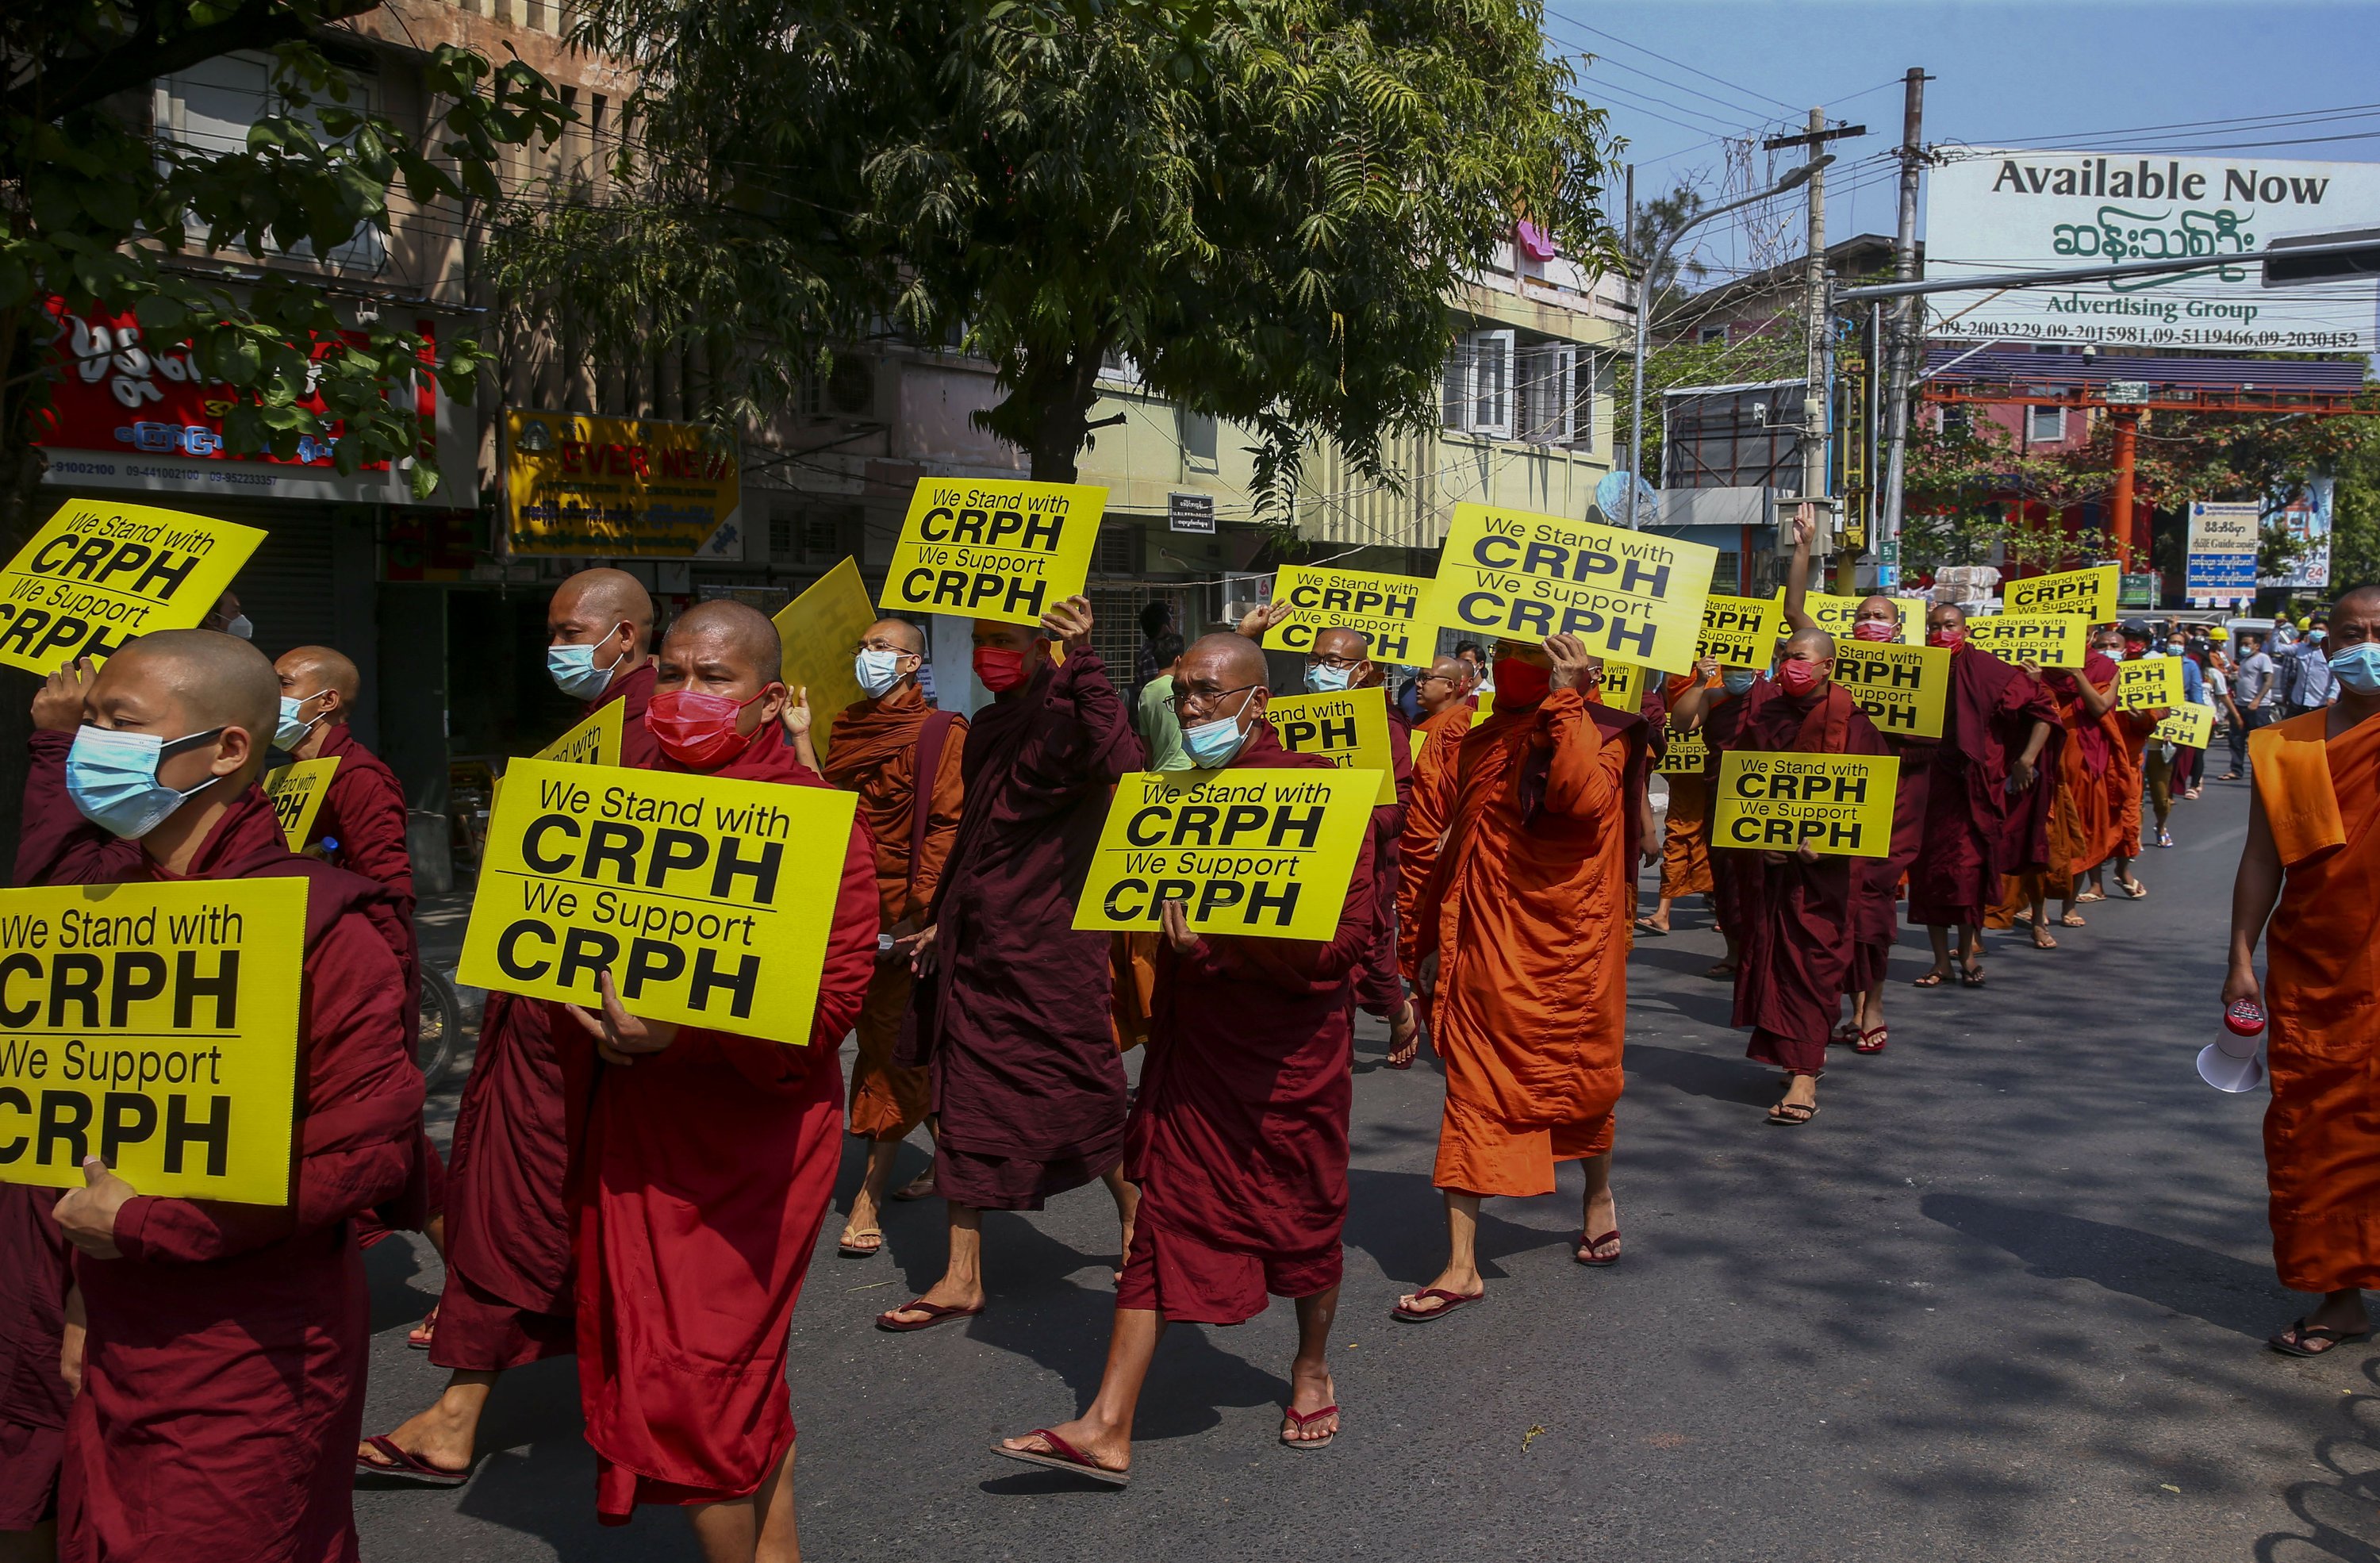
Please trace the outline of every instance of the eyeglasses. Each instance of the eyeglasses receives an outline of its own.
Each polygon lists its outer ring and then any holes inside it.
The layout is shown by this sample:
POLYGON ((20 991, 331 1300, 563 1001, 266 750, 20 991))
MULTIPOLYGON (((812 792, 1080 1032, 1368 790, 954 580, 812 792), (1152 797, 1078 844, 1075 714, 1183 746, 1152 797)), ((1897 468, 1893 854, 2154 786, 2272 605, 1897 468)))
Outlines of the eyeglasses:
POLYGON ((1364 657, 1347 658, 1315 652, 1309 654, 1306 660, 1308 664, 1314 666, 1327 666, 1339 669, 1353 669, 1363 664, 1367 659, 1364 657))
POLYGON ((1254 689, 1259 685, 1252 684, 1232 688, 1217 690, 1198 689, 1177 692, 1168 698, 1177 714, 1194 705, 1218 701, 1254 689))
POLYGON ((1440 682, 1451 684, 1457 681, 1455 675, 1430 673, 1418 674, 1414 683, 1440 682))

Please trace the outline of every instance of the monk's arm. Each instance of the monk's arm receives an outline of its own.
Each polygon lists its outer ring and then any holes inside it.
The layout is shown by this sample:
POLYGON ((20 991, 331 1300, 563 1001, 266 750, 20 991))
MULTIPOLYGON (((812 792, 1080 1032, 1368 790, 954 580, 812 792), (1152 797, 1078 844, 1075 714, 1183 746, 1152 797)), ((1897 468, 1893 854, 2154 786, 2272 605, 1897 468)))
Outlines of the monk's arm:
POLYGON ((1797 631, 1817 628, 1816 621, 1806 612, 1806 594, 1811 563, 1811 539, 1814 525, 1805 515, 1798 513, 1790 525, 1793 533, 1793 545, 1790 558, 1784 591, 1783 613, 1791 628, 1797 631))
POLYGON ((2075 681, 2086 719, 2095 721, 2102 718, 2117 705, 2117 685, 2112 682, 2103 689, 2087 677, 2077 674, 2075 681))
POLYGON ((2235 877, 2231 907, 2228 968, 2223 997, 2227 1006, 2244 998, 2262 1000, 2254 968, 2255 948, 2277 904, 2283 886, 2283 869, 2260 795, 2252 790, 2248 832, 2235 877))
POLYGON ((1143 767, 1146 753, 1131 721, 1131 715, 1094 653, 1072 654, 1052 678, 1050 698, 1070 708, 1084 737, 1083 762, 1095 784, 1108 784, 1143 767))
POLYGON ((1549 813, 1576 819, 1594 819, 1609 814, 1617 818, 1626 745, 1616 738, 1608 740, 1588 715, 1575 689, 1554 691, 1542 706, 1553 743, 1545 805, 1549 813))
POLYGON ((390 773, 358 768, 343 789, 334 775, 331 799, 338 806, 322 833, 336 837, 345 866, 390 889, 401 900, 400 911, 410 920, 414 899, 410 860, 406 842, 407 805, 401 786, 390 773))
POLYGON ((72 745, 72 733, 41 729, 31 734, 14 881, 18 886, 118 882, 143 877, 140 850, 135 842, 121 840, 85 820, 68 798, 65 783, 66 757, 72 745))
POLYGON ((941 877, 953 843, 964 806, 963 752, 968 728, 964 721, 953 721, 945 733, 936 777, 920 780, 919 785, 930 785, 928 821, 921 857, 914 866, 911 922, 922 925, 938 890, 941 877))
POLYGON ((794 1039, 770 1039, 690 1027, 680 1032, 673 1047, 710 1047, 755 1085, 771 1092, 790 1092, 803 1087, 820 1060, 821 1048, 832 1055, 855 1025, 874 972, 881 905, 874 876, 874 840, 864 819, 855 818, 840 882, 807 1047, 786 1045, 794 1039))

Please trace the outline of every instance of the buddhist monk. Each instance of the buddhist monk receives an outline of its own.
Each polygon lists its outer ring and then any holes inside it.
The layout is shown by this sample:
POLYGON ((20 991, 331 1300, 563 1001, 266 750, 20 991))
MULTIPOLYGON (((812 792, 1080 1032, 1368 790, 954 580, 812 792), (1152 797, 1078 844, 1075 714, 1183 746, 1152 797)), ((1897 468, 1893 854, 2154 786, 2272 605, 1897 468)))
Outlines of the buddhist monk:
POLYGON ((1925 824, 1918 855, 1910 871, 1910 919, 1928 927, 1934 963, 1912 985, 1938 988, 1951 973, 1950 929, 1959 929, 1960 980, 1969 988, 1985 986, 1980 933, 1988 908, 2002 897, 2004 876, 2041 866, 2046 858, 2046 793, 2034 794, 2042 754, 2058 729, 2055 704, 2043 688, 2016 666, 1967 643, 1965 612, 1954 603, 1937 603, 1928 612, 1928 644, 1953 651, 1951 686, 1927 793, 1925 824))
MULTIPOLYGON (((1144 755, 1125 706, 1091 646, 1092 614, 1084 597, 1060 602, 1035 627, 983 619, 974 628, 974 672, 995 699, 977 713, 965 751, 963 816, 913 960, 916 1020, 895 1061, 931 1069, 930 1111, 936 1115, 936 1189, 949 1204, 949 1254, 945 1274, 917 1300, 878 1315, 879 1328, 905 1333, 982 1312, 981 1210, 1038 1210, 1048 1197, 1100 1180, 1117 1201, 1123 1248, 1129 1248, 1133 1192, 1121 1172, 1126 1086, 1111 1019, 1111 937, 1073 928, 1075 899, 1089 868, 1113 783, 1140 766, 1144 755), (1050 655, 1051 636, 1064 645, 1062 664, 1050 655)), ((1215 752, 1215 734, 1184 729, 1184 747, 1200 766, 1215 752)))
MULTIPOLYGON (((1745 699, 1766 677, 1760 669, 1726 666, 1706 660, 1697 665, 1708 681, 1680 695, 1670 712, 1670 731, 1674 733, 1702 733, 1708 755, 1701 780, 1705 799, 1716 795, 1720 754, 1734 742, 1746 709, 1745 699)), ((1713 844, 1710 848, 1711 902, 1723 940, 1723 958, 1703 973, 1707 978, 1733 982, 1740 966, 1740 936, 1759 877, 1756 854, 1713 844)))
MULTIPOLYGON (((1366 840, 1328 942, 1205 935, 1191 931, 1182 902, 1166 903, 1158 964, 1155 1024, 1130 1127, 1126 1169, 1143 1193, 1116 1305, 1105 1373, 1097 1397, 1082 1417, 995 1444, 994 1453, 1122 1485, 1128 1476, 1134 1411, 1159 1341, 1169 1321, 1232 1326, 1263 1312, 1269 1293, 1294 1299, 1299 1338, 1279 1441, 1302 1451, 1329 1445, 1340 1426, 1327 1344, 1340 1290, 1351 1102, 1351 987, 1378 935, 1378 897, 1371 882, 1372 842, 1366 840)), ((1322 757, 1286 753, 1266 716, 1266 660, 1254 641, 1234 634, 1202 638, 1185 655, 1176 684, 1184 728, 1225 721, 1239 735, 1228 753, 1210 751, 1210 765, 1235 769, 1328 768, 1322 757)))
MULTIPOLYGON (((858 1016, 874 967, 881 905, 868 827, 856 818, 844 842, 798 842, 795 850, 839 852, 841 871, 814 1012, 794 1035, 747 1035, 630 1016, 619 1004, 612 973, 601 975, 602 1010, 563 1009, 600 1056, 575 1187, 578 1357, 587 1439, 597 1456, 597 1513, 604 1524, 625 1524, 638 1504, 683 1507, 710 1563, 798 1558, 793 1496, 794 1440, 786 1357, 792 1314, 832 1195, 841 1151, 841 1042, 858 1016)), ((799 789, 827 785, 796 759, 779 721, 786 698, 778 634, 766 617, 738 601, 701 602, 673 623, 662 645, 648 723, 663 753, 658 769, 799 789)))
MULTIPOLYGON (((2166 709, 2132 709, 2117 706, 2107 724, 2115 741, 2105 777, 2109 816, 2108 851, 2104 855, 2112 860, 2117 886, 2131 899, 2145 899, 2147 889, 2131 871, 2131 862, 2141 852, 2145 760, 2150 734, 2168 713, 2166 709)), ((2129 626, 2103 625, 2095 629, 2092 639, 2094 652, 2110 665, 2149 656, 2146 625, 2129 626)), ((2089 874, 2093 900, 2105 900, 2104 864, 2094 864, 2089 874)))
MULTIPOLYGON (((1711 892, 1713 886, 1707 830, 1708 791, 1702 774, 1663 773, 1670 791, 1661 847, 1662 871, 1655 912, 1637 920, 1638 931, 1660 938, 1670 933, 1673 903, 1688 895, 1711 892)), ((1678 703, 1690 693, 1717 683, 1718 664, 1705 658, 1688 674, 1666 676, 1661 692, 1666 733, 1683 736, 1689 731, 1675 724, 1678 703)))
MULTIPOLYGON (((1353 987, 1354 1002, 1364 1012, 1390 1023, 1390 1048, 1387 1061, 1391 1068, 1409 1069, 1418 1053, 1420 1027, 1418 1009, 1406 994, 1398 966, 1397 854, 1414 785, 1412 729, 1383 692, 1396 800, 1375 808, 1371 843, 1372 880, 1378 899, 1378 935, 1357 971, 1353 987)), ((1381 669, 1371 660, 1369 636, 1354 629, 1333 626, 1318 631, 1308 656, 1305 683, 1308 693, 1329 693, 1342 689, 1385 690, 1381 669)))
POLYGON ((1586 703, 1593 660, 1578 638, 1563 634, 1540 645, 1500 641, 1495 664, 1496 711, 1466 736, 1460 757, 1451 832, 1422 898, 1420 989, 1432 1004, 1432 1043, 1444 1062, 1448 1085, 1433 1181, 1443 1193, 1450 1235, 1449 1262, 1430 1284, 1400 1299, 1393 1315, 1408 1322, 1432 1321, 1485 1295, 1475 1247, 1480 1201, 1488 1195, 1534 1196, 1553 1192, 1556 1163, 1580 1159, 1587 1172, 1582 1229, 1572 1257, 1588 1266, 1617 1262, 1621 1245, 1609 1180, 1613 1109, 1621 1091, 1626 954, 1635 897, 1639 821, 1632 806, 1648 761, 1643 717, 1586 703))
MULTIPOLYGON (((1792 852, 1762 851, 1743 854, 1758 865, 1757 878, 1747 878, 1748 895, 1739 932, 1733 1024, 1752 1028, 1747 1056, 1784 1071, 1786 1093, 1767 1115, 1770 1123, 1801 1127, 1816 1116, 1816 1090, 1861 931, 1875 926, 1875 913, 1861 903, 1887 898, 1891 888, 1873 876, 1856 873, 1852 857, 1819 854, 1806 841, 1792 852)), ((1762 681, 1743 700, 1743 715, 1725 751, 1882 757, 1887 751, 1881 735, 1848 690, 1832 681, 1834 641, 1823 629, 1797 629, 1785 643, 1772 678, 1762 681)))
POLYGON ((1434 866, 1451 818, 1456 760, 1462 743, 1471 730, 1477 709, 1472 663, 1457 656, 1437 657, 1415 681, 1416 702, 1424 719, 1413 729, 1415 748, 1413 785, 1400 838, 1397 865, 1400 974, 1409 982, 1417 975, 1418 900, 1434 866))
POLYGON ((77 1286, 90 1326, 79 1391, 67 1416, 60 1493, 60 1551, 66 1558, 355 1558, 348 1460, 361 1426, 368 1339, 367 1282, 352 1221, 364 1209, 421 1201, 427 1183, 416 1153, 424 1087, 412 1058, 399 921, 384 890, 358 875, 292 854, 257 781, 276 723, 279 690, 271 662, 245 642, 213 631, 152 632, 115 654, 94 674, 85 666, 52 676, 36 698, 18 878, 51 884, 300 878, 307 887, 294 1169, 288 1206, 265 1206, 145 1195, 94 1157, 83 1163, 87 1184, 58 1198, 53 1217, 74 1249, 77 1286))
MULTIPOLYGON (((2095 649, 2087 653, 2082 669, 2034 669, 2058 709, 2062 740, 2058 746, 2058 774, 2048 813, 2046 866, 2041 873, 2014 876, 2017 896, 2028 908, 2025 916, 2035 948, 2057 948, 2057 939, 2047 931, 2047 902, 2058 901, 2060 927, 2086 927, 2086 920, 2074 908, 2084 875, 2095 875, 2113 847, 2112 794, 2107 780, 2121 744, 2114 713, 2118 671, 2115 663, 2095 649)), ((2089 892, 2088 899, 2104 899, 2103 893, 2089 892)))
MULTIPOLYGON (((449 1384, 432 1406, 358 1448, 358 1470, 424 1485, 456 1485, 468 1478, 475 1452, 477 1424, 501 1372, 575 1349, 570 1230, 565 1197, 567 1174, 591 1083, 590 1069, 567 1072, 552 1030, 553 1005, 492 991, 485 1003, 472 1067, 458 1105, 445 1180, 446 1273, 430 1349, 431 1362, 451 1372, 449 1384)), ((581 719, 616 703, 623 712, 622 765, 650 769, 661 753, 644 720, 656 680, 650 651, 655 608, 643 585, 625 572, 609 568, 582 571, 561 583, 548 607, 548 671, 560 689, 586 702, 581 719)))
POLYGON ((2363 586, 2346 592, 2331 609, 2326 649, 2339 685, 2337 704, 2268 725, 2251 733, 2253 785, 2249 830, 2235 879, 2225 1004, 2257 1003, 2269 1017, 2265 1053, 2272 1092, 2264 1133, 2276 1262, 2282 1285, 2323 1297, 2313 1309, 2271 1339, 2272 1349, 2290 1355, 2315 1356, 2371 1333, 2362 1290, 2380 1285, 2380 1230, 2372 1216, 2380 1200, 2380 1142, 2374 1135, 2370 1079, 2380 1045, 2380 975, 2373 962, 2369 908, 2380 903, 2380 588, 2363 586), (2265 938, 2266 975, 2261 985, 2253 963, 2260 935, 2265 938))
POLYGON ((82 1342, 68 1345, 68 1305, 73 1288, 71 1248, 51 1213, 62 1190, 0 1182, 0 1561, 24 1563, 55 1557, 57 1480, 72 1388, 63 1367, 69 1351, 79 1362, 82 1342))
MULTIPOLYGON (((868 1142, 868 1160, 838 1245, 840 1253, 858 1258, 881 1251, 880 1210, 900 1145, 926 1119, 929 1084, 925 1070, 896 1066, 892 1060, 914 982, 907 960, 937 889, 961 816, 965 719, 930 707, 917 683, 926 650, 923 634, 908 622, 888 618, 868 627, 856 650, 856 677, 867 697, 834 717, 823 764, 814 759, 807 729, 807 700, 797 700, 797 752, 832 785, 856 793, 873 840, 881 916, 877 963, 857 1024, 858 1049, 849 1092, 848 1132, 868 1142)), ((898 1197, 917 1198, 931 1191, 930 1168, 898 1197)))

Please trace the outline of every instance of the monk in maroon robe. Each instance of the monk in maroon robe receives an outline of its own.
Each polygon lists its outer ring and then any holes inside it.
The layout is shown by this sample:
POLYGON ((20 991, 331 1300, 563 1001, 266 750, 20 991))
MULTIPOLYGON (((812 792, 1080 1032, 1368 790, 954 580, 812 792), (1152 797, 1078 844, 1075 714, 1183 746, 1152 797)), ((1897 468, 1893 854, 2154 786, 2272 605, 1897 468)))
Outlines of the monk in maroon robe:
POLYGON ((1933 968, 1913 982, 1920 987, 1938 987, 1951 975, 1950 928, 1960 931, 1961 982, 1970 987, 1984 986, 1980 935, 1986 911, 2002 898, 2004 876, 2046 865, 2048 792, 2036 786, 2044 753, 2059 729, 2055 701, 2022 669, 1967 643, 1964 613, 1956 604, 1937 604, 1928 612, 1929 644, 1952 650, 1952 682, 1928 791, 1924 838, 1910 874, 1910 920, 1927 925, 1934 953, 1933 968))
POLYGON ((51 1557, 55 1546, 57 1478, 72 1389, 60 1366, 67 1349, 67 1309, 73 1284, 70 1248, 51 1213, 63 1190, 0 1182, 0 1557, 51 1557))
MULTIPOLYGON (((1310 1450, 1330 1442, 1340 1424, 1327 1351, 1342 1273, 1341 1233, 1346 1213, 1353 981, 1379 939, 1372 842, 1366 840, 1329 942, 1194 934, 1180 902, 1166 903, 1158 963, 1154 1026, 1129 1133, 1126 1169, 1142 1193, 1129 1255, 1118 1290, 1106 1374, 1085 1416, 995 1445, 995 1453, 1120 1484, 1129 1465, 1134 1409, 1160 1338, 1169 1321, 1232 1326, 1264 1311, 1269 1294, 1294 1298, 1300 1337, 1280 1440, 1310 1450)), ((1322 756, 1288 754, 1264 715, 1266 662, 1256 643, 1237 635, 1213 635, 1191 647, 1175 678, 1184 726, 1230 720, 1243 735, 1229 769, 1328 768, 1322 756)))
MULTIPOLYGON (((1844 855, 1821 855, 1806 842, 1791 852, 1736 851, 1746 863, 1732 1024, 1752 1028, 1747 1057, 1779 1066, 1786 1074, 1787 1095, 1769 1111, 1768 1121, 1791 1127, 1807 1123, 1817 1112, 1815 1087, 1838 1016, 1862 917, 1861 901, 1883 891, 1844 855)), ((1737 733, 1727 747, 1739 751, 1852 756, 1885 755, 1883 738, 1847 690, 1832 681, 1833 642, 1825 631, 1805 627, 1789 638, 1774 673, 1745 697, 1737 733)))
MULTIPOLYGON (((348 1453, 361 1427, 369 1303, 353 1218, 400 1200, 419 1209, 426 1181, 416 1151, 424 1089, 413 1059, 398 920, 384 891, 358 876, 290 853, 271 805, 255 784, 276 719, 278 688, 270 663, 245 642, 212 631, 152 633, 114 656, 97 674, 60 673, 37 696, 18 875, 49 884, 295 877, 307 880, 295 1169, 285 1207, 142 1195, 94 1158, 85 1161, 86 1186, 58 1199, 54 1217, 70 1243, 90 1330, 79 1390, 68 1416, 59 1497, 62 1557, 355 1559, 348 1453), (156 782, 185 797, 162 821, 130 840, 82 818, 66 786, 66 764, 77 711, 89 725, 166 739, 156 782)), ((120 830, 140 822, 103 812, 120 830)))
POLYGON ((1026 626, 983 619, 975 625, 974 672, 996 698, 976 713, 965 752, 965 810, 913 967, 922 978, 912 1000, 915 1024, 894 1061, 929 1067, 937 1132, 936 1185, 949 1206, 949 1257, 945 1274, 917 1300, 878 1315, 878 1327, 902 1333, 978 1314, 984 1306, 979 1211, 1040 1209, 1046 1198, 1099 1179, 1115 1197, 1128 1248, 1133 1194, 1121 1171, 1126 1085, 1112 1024, 1111 937, 1071 927, 1114 782, 1141 766, 1144 753, 1125 707, 1091 647, 1092 613, 1080 596, 1056 605, 1040 623, 1065 646, 1062 664, 1052 660, 1048 638, 1026 626))
MULTIPOLYGON (((1746 698, 1764 677, 1757 669, 1722 667, 1707 658, 1695 665, 1706 682, 1680 696, 1669 710, 1669 733, 1703 733, 1707 755, 1703 779, 1706 795, 1716 799, 1720 753, 1736 742, 1746 709, 1746 698)), ((1706 977, 1732 981, 1741 968, 1741 930, 1756 893, 1759 874, 1756 854, 1722 846, 1714 836, 1710 842, 1711 903, 1724 943, 1724 958, 1705 971, 1706 977)))
MULTIPOLYGON (((552 1031, 553 1005, 492 991, 485 1002, 472 1068, 458 1103, 445 1180, 446 1277, 437 1310, 430 1359, 453 1375, 433 1405, 358 1451, 358 1470, 431 1485, 455 1485, 466 1478, 474 1455, 476 1428, 495 1378, 504 1370, 574 1350, 570 1225, 564 1196, 591 1078, 583 1049, 558 1050, 552 1031)), ((581 719, 614 703, 623 709, 622 765, 650 769, 660 754, 644 719, 656 679, 650 650, 655 609, 642 584, 624 571, 596 568, 572 576, 558 588, 549 608, 549 667, 560 688, 587 701, 581 719)))
MULTIPOLYGON (((832 1192, 842 1145, 840 1045, 859 1013, 874 965, 880 907, 869 830, 856 817, 846 840, 815 1012, 800 1035, 755 1036, 630 1016, 604 975, 602 1011, 564 1010, 600 1056, 575 1190, 578 1355, 587 1440, 597 1454, 599 1520, 623 1525, 644 1504, 686 1507, 706 1558, 797 1557, 792 1483, 795 1434, 785 1362, 791 1318, 832 1192)), ((777 633, 766 617, 738 601, 706 601, 679 617, 662 641, 650 720, 667 771, 824 790, 826 782, 797 759, 779 722, 787 700, 777 633)))

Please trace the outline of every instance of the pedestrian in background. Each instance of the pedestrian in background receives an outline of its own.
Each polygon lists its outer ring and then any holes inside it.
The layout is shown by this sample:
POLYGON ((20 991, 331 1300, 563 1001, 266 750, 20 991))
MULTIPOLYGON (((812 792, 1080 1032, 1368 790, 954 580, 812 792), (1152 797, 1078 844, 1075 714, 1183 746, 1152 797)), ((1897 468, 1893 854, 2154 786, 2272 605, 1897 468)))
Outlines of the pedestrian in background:
POLYGON ((2249 630, 2240 635, 2238 658, 2231 683, 2232 708, 2236 715, 2231 739, 2235 769, 2224 780, 2252 779, 2252 765, 2248 747, 2248 734, 2273 721, 2276 664, 2264 648, 2264 636, 2249 630))

